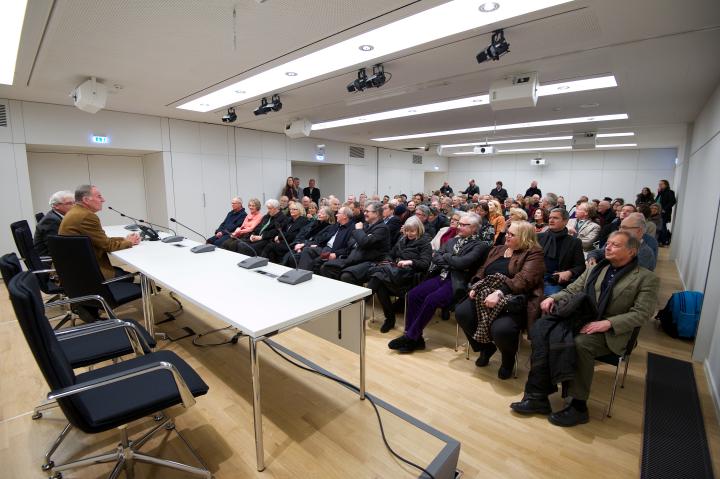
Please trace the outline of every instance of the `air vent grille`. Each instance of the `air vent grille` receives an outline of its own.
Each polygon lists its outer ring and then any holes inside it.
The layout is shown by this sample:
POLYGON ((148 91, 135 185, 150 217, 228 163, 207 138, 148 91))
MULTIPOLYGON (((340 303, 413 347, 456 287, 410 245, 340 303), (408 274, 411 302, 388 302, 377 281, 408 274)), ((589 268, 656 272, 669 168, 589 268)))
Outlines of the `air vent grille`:
POLYGON ((5 104, 0 104, 0 127, 7 127, 7 108, 5 104))
POLYGON ((355 146, 351 146, 349 149, 349 154, 350 158, 354 158, 363 159, 365 158, 365 149, 362 147, 355 146))
POLYGON ((421 164, 423 163, 423 159, 422 155, 418 155, 414 154, 413 156, 412 154, 412 163, 415 164, 421 164))

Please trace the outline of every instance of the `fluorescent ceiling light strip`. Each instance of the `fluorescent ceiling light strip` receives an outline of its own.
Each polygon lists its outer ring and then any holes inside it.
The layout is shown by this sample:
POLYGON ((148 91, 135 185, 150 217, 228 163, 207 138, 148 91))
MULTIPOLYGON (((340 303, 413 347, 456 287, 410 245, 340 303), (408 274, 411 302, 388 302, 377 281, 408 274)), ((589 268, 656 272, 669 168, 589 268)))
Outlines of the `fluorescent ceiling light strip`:
MULTIPOLYGON (((320 130, 340 127, 411 116, 489 104, 489 95, 481 95, 448 101, 408 107, 389 111, 318 123, 312 125, 312 130, 320 130)), ((615 87, 617 84, 614 75, 549 84, 539 87, 538 96, 561 94, 603 88, 615 87)))
POLYGON ((547 96, 581 91, 594 90, 598 89, 616 87, 617 83, 615 78, 612 74, 608 76, 599 77, 580 80, 552 83, 553 84, 541 85, 538 88, 538 96, 547 96))
POLYGON ((390 137, 376 138, 371 140, 381 142, 431 137, 446 136, 462 134, 528 128, 584 123, 619 120, 628 119, 628 114, 613 114, 611 115, 606 115, 570 118, 510 124, 486 126, 471 128, 452 130, 422 133, 390 137))
POLYGON ((600 133, 595 136, 598 138, 621 137, 633 136, 636 134, 633 132, 623 132, 619 133, 600 133))
POLYGON ((505 140, 492 140, 484 142, 480 142, 457 144, 453 144, 441 145, 442 148, 449 148, 473 146, 493 145, 536 142, 555 141, 571 140, 573 136, 558 136, 556 137, 528 138, 505 140))
POLYGON ((454 0, 396 21, 267 70, 183 104, 177 108, 203 112, 210 111, 263 94, 276 91, 291 85, 357 65, 369 65, 376 59, 423 44, 488 25, 496 25, 505 20, 566 3, 572 0, 502 0, 500 8, 491 12, 481 12, 478 8, 479 2, 470 0, 454 0), (361 45, 373 47, 361 49, 361 45))
POLYGON ((429 104, 408 107, 389 111, 376 113, 349 118, 318 123, 312 125, 312 130, 320 130, 345 126, 405 117, 463 108, 481 105, 489 103, 489 95, 482 95, 472 97, 429 104))
POLYGON ((16 62, 25 15, 27 0, 2 0, 0 3, 0 19, 2 19, 2 27, 0 27, 0 84, 11 85, 13 84, 16 62))
POLYGON ((635 147, 638 145, 635 143, 627 143, 625 144, 598 144, 597 143, 596 148, 611 148, 630 147, 635 147))
POLYGON ((499 153, 524 152, 538 152, 554 150, 568 150, 572 149, 572 146, 560 146, 556 147, 532 148, 507 149, 499 150, 496 151, 499 153))

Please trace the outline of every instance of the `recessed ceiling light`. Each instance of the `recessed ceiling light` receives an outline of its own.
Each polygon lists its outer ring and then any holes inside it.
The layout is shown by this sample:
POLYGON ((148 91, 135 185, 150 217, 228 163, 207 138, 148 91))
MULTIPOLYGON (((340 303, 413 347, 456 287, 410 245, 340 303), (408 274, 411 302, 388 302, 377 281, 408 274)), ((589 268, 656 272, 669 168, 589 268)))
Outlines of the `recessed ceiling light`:
POLYGON ((499 3, 495 2, 485 2, 478 7, 479 11, 485 13, 489 13, 495 11, 500 7, 499 3))
POLYGON ((435 165, 437 166, 434 166, 434 170, 439 170, 439 166, 435 165))
POLYGON ((566 85, 561 85, 557 87, 557 90, 564 91, 564 90, 568 90, 570 87, 566 85))
POLYGON ((361 45, 358 47, 361 51, 366 52, 372 51, 374 48, 374 46, 365 44, 366 45, 361 45))
POLYGON ((493 125, 453 130, 431 132, 371 139, 379 142, 443 136, 492 131, 518 129, 571 124, 586 123, 596 121, 608 121, 628 119, 628 115, 624 113, 622 114, 616 114, 591 117, 578 117, 561 119, 498 125, 493 125))
POLYGON ((27 0, 18 0, 16 1, 6 1, 0 2, 0 18, 2 18, 3 27, 0 31, 0 66, 0 84, 12 85, 14 77, 17 56, 18 54, 21 34, 25 16, 26 6, 27 0))
MULTIPOLYGON (((489 95, 479 95, 460 99, 421 105, 413 106, 400 109, 376 113, 359 117, 354 117, 312 124, 312 130, 320 130, 340 127, 362 123, 372 122, 417 115, 470 107, 489 104, 489 95)), ((568 81, 540 86, 538 90, 538 96, 552 95, 560 93, 569 93, 591 89, 604 88, 618 86, 613 75, 603 77, 568 81), (553 88, 557 83, 568 87, 564 92, 557 92, 553 88)), ((559 111, 560 107, 552 110, 559 111)))
MULTIPOLYGON (((235 90, 235 93, 238 94, 243 94, 246 92, 242 90, 235 90)), ((201 105, 208 106, 209 106, 209 104, 206 103, 204 104, 201 105)))
POLYGON ((423 44, 485 26, 497 24, 513 18, 566 3, 571 0, 541 0, 508 2, 504 7, 485 15, 477 15, 477 3, 464 0, 453 0, 366 32, 264 71, 180 105, 181 109, 205 112, 235 103, 273 91, 278 91, 293 84, 365 63, 373 59, 387 56, 423 44), (286 71, 311 72, 312 77, 287 77, 286 71), (372 55, 360 49, 360 45, 373 45, 372 55), (241 95, 233 92, 239 89, 247 92, 241 95), (211 107, 202 107, 200 103, 209 103, 211 107), (451 19, 445 22, 438 19, 451 19))
POLYGON ((289 71, 284 74, 288 76, 289 77, 294 77, 298 75, 297 72, 289 71))
POLYGON ((599 148, 612 148, 631 147, 635 147, 638 145, 635 143, 627 143, 625 144, 597 144, 596 147, 599 148))

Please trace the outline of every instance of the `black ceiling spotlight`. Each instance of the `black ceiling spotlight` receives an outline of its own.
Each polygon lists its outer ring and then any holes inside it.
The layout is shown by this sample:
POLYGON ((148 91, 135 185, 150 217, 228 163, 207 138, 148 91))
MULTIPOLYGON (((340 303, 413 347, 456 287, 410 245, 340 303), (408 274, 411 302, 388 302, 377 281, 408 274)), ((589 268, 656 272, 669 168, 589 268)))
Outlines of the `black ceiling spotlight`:
POLYGON ((368 77, 365 68, 358 69, 357 79, 347 85, 347 91, 350 92, 362 91, 369 88, 378 88, 384 85, 392 76, 390 73, 385 73, 383 64, 377 64, 372 67, 372 75, 368 77))
POLYGON ((236 121, 237 119, 237 115, 236 115, 234 107, 229 107, 226 115, 222 116, 222 122, 227 123, 231 123, 236 121))
POLYGON ((497 61, 500 57, 509 52, 509 43, 505 40, 503 28, 492 32, 491 43, 484 51, 477 54, 476 59, 479 64, 489 60, 497 61))
POLYGON ((266 96, 261 99, 261 105, 253 111, 254 115, 258 116, 268 114, 271 110, 277 112, 281 110, 283 105, 280 100, 279 94, 274 94, 271 98, 271 100, 269 103, 266 96))
POLYGON ((367 76, 365 68, 358 69, 357 79, 347 85, 347 92, 363 91, 366 87, 367 76))

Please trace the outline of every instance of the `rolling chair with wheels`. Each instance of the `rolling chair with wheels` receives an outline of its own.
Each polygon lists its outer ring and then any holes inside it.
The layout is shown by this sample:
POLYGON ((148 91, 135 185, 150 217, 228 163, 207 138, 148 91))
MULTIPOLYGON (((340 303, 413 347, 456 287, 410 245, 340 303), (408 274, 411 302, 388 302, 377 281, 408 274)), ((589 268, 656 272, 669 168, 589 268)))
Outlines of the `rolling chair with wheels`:
MULTIPOLYGON (((10 281, 8 288, 15 313, 35 360, 50 388, 48 399, 56 400, 71 425, 63 433, 74 427, 88 434, 96 434, 116 428, 120 428, 120 444, 106 453, 58 465, 51 462, 42 467, 54 478, 62 478, 62 471, 102 463, 116 463, 109 477, 117 478, 124 469, 127 477, 132 477, 135 461, 179 470, 207 478, 213 477, 207 467, 196 467, 147 455, 138 451, 156 431, 173 429, 187 445, 188 444, 176 429, 172 419, 165 416, 143 436, 130 442, 127 432, 128 424, 181 403, 186 408, 193 406, 196 397, 206 394, 209 388, 192 368, 174 353, 167 351, 151 353, 82 374, 76 375, 56 335, 52 330, 45 316, 37 280, 31 273, 21 272, 10 281)), ((189 448, 197 460, 202 464, 196 453, 189 448)))
POLYGON ((638 337, 641 327, 634 328, 622 355, 619 355, 612 353, 594 358, 597 361, 615 366, 616 368, 613 385, 611 391, 610 401, 606 410, 606 416, 611 418, 612 407, 614 403, 618 382, 620 375, 620 368, 624 363, 624 371, 623 373, 620 387, 624 389, 624 384, 628 369, 630 357, 637 344, 638 337))

